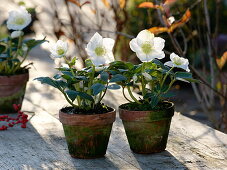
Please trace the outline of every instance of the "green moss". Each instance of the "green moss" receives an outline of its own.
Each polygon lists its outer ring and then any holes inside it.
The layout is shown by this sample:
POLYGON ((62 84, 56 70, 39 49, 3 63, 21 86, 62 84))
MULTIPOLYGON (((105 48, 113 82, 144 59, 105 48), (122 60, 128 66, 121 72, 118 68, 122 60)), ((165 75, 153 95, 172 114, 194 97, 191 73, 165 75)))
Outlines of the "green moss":
POLYGON ((23 99, 24 97, 26 85, 23 88, 16 93, 10 96, 5 97, 1 97, 0 100, 0 113, 11 113, 15 112, 13 108, 13 104, 22 104, 23 99))
POLYGON ((171 119, 167 120, 165 120, 153 122, 123 122, 126 133, 129 143, 130 147, 134 152, 139 153, 151 153, 164 151, 166 147, 168 136, 170 125, 171 119))
POLYGON ((84 158, 93 158, 103 156, 105 155, 110 135, 112 127, 112 123, 111 125, 99 126, 91 127, 75 126, 63 125, 64 130, 68 146, 69 152, 73 157, 84 158))

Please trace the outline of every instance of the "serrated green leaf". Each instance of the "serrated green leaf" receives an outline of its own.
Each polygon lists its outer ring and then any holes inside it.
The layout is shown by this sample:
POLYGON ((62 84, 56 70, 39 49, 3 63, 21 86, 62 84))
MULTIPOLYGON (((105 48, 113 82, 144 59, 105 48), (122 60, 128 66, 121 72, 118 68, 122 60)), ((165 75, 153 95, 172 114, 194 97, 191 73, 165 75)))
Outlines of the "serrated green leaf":
POLYGON ((56 85, 55 81, 48 77, 40 77, 33 79, 41 82, 41 84, 46 84, 52 86, 56 88, 58 88, 57 83, 56 85))
POLYGON ((28 49, 28 51, 29 51, 36 46, 41 44, 47 41, 44 39, 46 38, 45 36, 45 38, 41 40, 30 39, 22 41, 27 45, 28 49))

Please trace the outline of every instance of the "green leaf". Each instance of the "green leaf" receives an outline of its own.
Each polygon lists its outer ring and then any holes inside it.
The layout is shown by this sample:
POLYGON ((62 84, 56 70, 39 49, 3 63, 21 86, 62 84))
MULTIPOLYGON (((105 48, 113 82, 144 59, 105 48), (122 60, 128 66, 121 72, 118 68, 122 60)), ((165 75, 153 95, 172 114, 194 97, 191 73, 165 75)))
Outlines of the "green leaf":
POLYGON ((75 56, 71 61, 69 65, 71 66, 75 65, 77 58, 75 56))
POLYGON ((109 74, 107 72, 103 71, 100 75, 101 80, 105 82, 107 82, 109 77, 109 74))
POLYGON ((61 80, 56 80, 55 82, 56 84, 64 89, 67 87, 67 83, 65 81, 61 80))
POLYGON ((78 95, 83 98, 91 101, 94 102, 94 100, 92 96, 87 94, 87 93, 82 92, 78 92, 78 95))
POLYGON ((61 75, 59 74, 57 74, 52 78, 56 79, 60 79, 61 77, 61 75))
POLYGON ((95 96, 105 89, 105 86, 104 85, 100 83, 95 83, 97 84, 93 84, 91 87, 91 88, 93 91, 93 95, 95 96))
POLYGON ((165 70, 169 70, 170 69, 163 64, 163 63, 156 59, 155 58, 152 62, 159 66, 163 69, 165 70))
POLYGON ((171 91, 170 91, 166 93, 161 95, 161 97, 166 98, 170 98, 175 96, 175 93, 171 91))
POLYGON ((79 92, 72 90, 66 90, 65 92, 72 101, 74 101, 76 98, 78 96, 79 92))
POLYGON ((36 46, 41 44, 47 41, 45 39, 47 37, 43 37, 45 38, 41 40, 39 40, 31 39, 22 41, 27 45, 28 49, 28 52, 30 50, 36 46))
POLYGON ((59 88, 55 82, 55 81, 48 77, 40 77, 33 79, 41 82, 41 84, 46 84, 52 86, 56 88, 59 88))
POLYGON ((73 75, 70 71, 69 71, 62 71, 63 74, 71 77, 72 79, 73 75))
POLYGON ((107 88, 110 89, 114 89, 112 90, 119 89, 122 87, 116 84, 110 84, 112 85, 108 85, 107 88))
POLYGON ((82 80, 86 81, 89 80, 85 77, 87 76, 76 76, 74 77, 78 80, 82 80))
POLYGON ((155 108, 156 104, 157 105, 159 101, 158 95, 157 97, 156 95, 152 97, 150 103, 152 108, 155 108))
POLYGON ((176 78, 191 79, 192 79, 192 74, 187 72, 176 72, 175 75, 176 78))
POLYGON ((93 64, 91 60, 90 59, 86 59, 85 62, 85 67, 89 67, 93 66, 93 64))
POLYGON ((118 82, 127 80, 128 79, 124 76, 120 74, 117 74, 113 76, 110 80, 110 82, 118 82))

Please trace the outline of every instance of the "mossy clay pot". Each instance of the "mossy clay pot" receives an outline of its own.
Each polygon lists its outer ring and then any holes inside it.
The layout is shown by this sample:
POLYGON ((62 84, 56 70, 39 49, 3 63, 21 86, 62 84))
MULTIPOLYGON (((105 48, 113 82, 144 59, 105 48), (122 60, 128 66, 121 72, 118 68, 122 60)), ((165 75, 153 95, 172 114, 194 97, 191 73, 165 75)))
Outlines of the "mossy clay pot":
POLYGON ((74 158, 89 159, 103 157, 106 153, 107 148, 112 128, 113 122, 115 121, 116 113, 116 112, 113 108, 113 111, 107 113, 99 114, 71 114, 65 113, 61 110, 60 109, 59 116, 60 122, 62 123, 70 155, 74 158))
POLYGON ((13 104, 18 104, 22 105, 23 100, 25 93, 27 83, 29 79, 29 74, 27 71, 27 73, 9 76, 0 76, 0 114, 5 114, 16 113, 14 109, 13 108, 13 104))
POLYGON ((136 153, 145 154, 149 154, 164 151, 166 147, 171 121, 171 119, 174 114, 174 104, 169 102, 169 107, 160 110, 142 111, 133 111, 122 109, 123 104, 119 108, 119 113, 123 123, 126 134, 131 150, 136 153))

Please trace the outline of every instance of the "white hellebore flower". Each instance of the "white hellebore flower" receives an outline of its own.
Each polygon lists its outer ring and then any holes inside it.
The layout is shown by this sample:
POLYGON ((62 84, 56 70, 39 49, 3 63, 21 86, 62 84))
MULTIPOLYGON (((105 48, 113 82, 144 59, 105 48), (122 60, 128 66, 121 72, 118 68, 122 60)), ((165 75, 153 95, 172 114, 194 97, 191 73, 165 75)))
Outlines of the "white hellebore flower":
POLYGON ((21 31, 13 31, 11 34, 11 38, 14 39, 14 38, 18 38, 18 37, 23 35, 23 32, 21 31))
POLYGON ((149 81, 152 80, 152 76, 150 75, 146 72, 142 73, 142 74, 145 78, 148 82, 149 81))
POLYGON ((9 17, 7 21, 7 25, 8 29, 13 30, 21 30, 25 28, 25 27, 29 25, 32 19, 31 18, 31 14, 29 13, 28 12, 25 8, 21 7, 20 9, 16 11, 12 11, 9 13, 9 17))
POLYGON ((171 61, 166 62, 164 65, 166 65, 170 67, 176 67, 181 68, 187 71, 188 72, 190 71, 188 67, 189 63, 188 59, 186 59, 182 57, 180 57, 174 53, 171 53, 170 56, 171 61))
POLYGON ((100 34, 96 32, 90 40, 85 49, 87 53, 90 57, 90 58, 95 66, 99 66, 105 64, 109 64, 109 63, 114 61, 114 58, 112 50, 115 42, 113 39, 109 38, 103 38, 100 34))
POLYGON ((136 52, 137 57, 143 62, 147 62, 151 61, 156 58, 159 59, 161 59, 165 57, 165 55, 163 51, 162 51, 165 45, 165 40, 159 37, 154 37, 154 34, 147 30, 143 30, 138 34, 136 38, 132 39, 129 44, 132 51, 136 52))
POLYGON ((51 57, 56 58, 60 58, 64 56, 65 56, 66 53, 68 49, 68 45, 67 42, 63 42, 62 40, 58 40, 57 43, 51 46, 50 47, 51 57))

